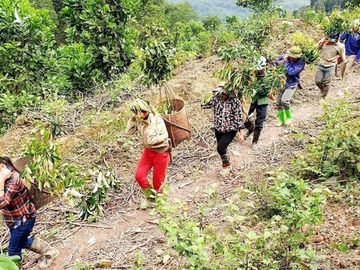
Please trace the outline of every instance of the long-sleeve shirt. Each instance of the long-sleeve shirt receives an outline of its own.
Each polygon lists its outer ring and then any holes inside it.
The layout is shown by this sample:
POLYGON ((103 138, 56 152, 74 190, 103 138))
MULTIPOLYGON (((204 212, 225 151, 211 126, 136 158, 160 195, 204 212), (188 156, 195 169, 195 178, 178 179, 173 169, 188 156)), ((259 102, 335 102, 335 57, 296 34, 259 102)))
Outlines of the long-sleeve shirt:
POLYGON ((3 213, 4 221, 10 226, 24 217, 29 218, 36 214, 36 210, 34 204, 30 200, 29 192, 19 177, 18 173, 14 173, 5 183, 4 191, 4 195, 0 196, 0 209, 3 213))
POLYGON ((148 119, 144 120, 138 120, 133 118, 129 120, 126 131, 127 134, 133 134, 138 131, 139 131, 141 135, 144 148, 152 150, 158 152, 164 152, 168 150, 170 146, 169 140, 169 136, 164 121, 159 114, 149 113, 148 119))
POLYGON ((360 62, 360 31, 358 32, 345 33, 340 36, 340 40, 345 40, 345 45, 346 55, 350 56, 355 55, 356 55, 355 61, 358 62, 360 62))
POLYGON ((325 67, 330 68, 328 67, 333 67, 338 63, 338 59, 341 58, 342 62, 346 60, 345 47, 342 43, 338 42, 334 44, 326 44, 320 45, 323 43, 324 39, 323 39, 319 42, 318 47, 320 51, 320 58, 319 65, 325 67))
POLYGON ((237 131, 240 129, 244 128, 242 117, 242 109, 240 100, 238 98, 232 97, 225 101, 218 95, 214 95, 208 103, 202 105, 202 109, 207 109, 214 108, 214 125, 216 130, 220 132, 224 133, 232 131, 237 131))
MULTIPOLYGON (((301 59, 297 59, 297 60, 293 62, 287 61, 285 62, 286 74, 286 88, 288 88, 293 87, 298 85, 300 81, 300 73, 304 70, 305 66, 305 64, 301 59)), ((275 65, 280 65, 282 60, 283 61, 285 56, 281 56, 275 63, 275 65)))

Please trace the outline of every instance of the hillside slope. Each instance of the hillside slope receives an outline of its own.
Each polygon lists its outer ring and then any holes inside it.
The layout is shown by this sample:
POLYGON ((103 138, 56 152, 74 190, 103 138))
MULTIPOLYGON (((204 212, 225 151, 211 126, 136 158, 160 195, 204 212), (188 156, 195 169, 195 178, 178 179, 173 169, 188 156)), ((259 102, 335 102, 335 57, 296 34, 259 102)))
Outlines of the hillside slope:
MULTIPOLYGON (((215 188, 221 199, 226 201, 237 188, 244 187, 262 179, 266 173, 286 164, 285 160, 290 160, 295 152, 301 151, 301 145, 297 145, 292 136, 300 130, 305 133, 314 133, 318 125, 316 118, 322 113, 319 105, 320 93, 312 82, 314 74, 312 70, 307 70, 303 80, 304 90, 297 92, 294 102, 294 124, 288 128, 275 128, 276 120, 269 116, 260 144, 261 148, 253 152, 248 141, 244 146, 235 141, 230 148, 234 174, 226 180, 219 176, 219 162, 214 149, 214 139, 210 128, 211 112, 204 112, 200 110, 201 95, 205 89, 209 90, 216 86, 216 81, 212 77, 212 72, 220 64, 215 57, 189 63, 178 72, 176 77, 168 83, 179 94, 187 93, 188 109, 194 133, 191 141, 183 144, 174 151, 174 161, 169 170, 168 182, 170 186, 170 198, 173 203, 177 201, 185 202, 191 209, 199 205, 202 200, 207 200, 206 194, 215 188)), ((71 211, 65 209, 61 210, 61 203, 57 202, 47 207, 47 213, 40 216, 36 232, 43 230, 58 231, 53 242, 61 251, 53 269, 68 269, 75 265, 78 259, 82 266, 110 260, 114 269, 133 269, 138 265, 137 260, 140 260, 141 269, 166 269, 171 270, 182 269, 187 262, 166 244, 166 238, 157 226, 161 217, 150 210, 142 211, 137 209, 138 201, 141 196, 133 180, 133 171, 121 171, 127 188, 118 194, 113 194, 113 200, 109 206, 109 213, 95 224, 79 224, 68 221, 62 217, 62 211, 71 211), (169 259, 164 262, 164 255, 169 259)), ((316 248, 322 249, 324 253, 330 253, 329 262, 335 270, 340 264, 350 270, 357 270, 356 250, 346 255, 341 255, 330 248, 331 244, 352 233, 357 229, 351 225, 352 217, 342 210, 346 205, 330 204, 326 212, 327 222, 320 230, 327 240, 316 244, 316 248), (332 225, 333 215, 337 215, 336 220, 341 220, 340 227, 332 225)), ((351 85, 337 80, 334 84, 329 99, 333 102, 341 89, 350 90, 349 101, 360 94, 360 77, 357 73, 352 76, 351 85)), ((30 256, 26 268, 38 270, 34 263, 37 257, 30 256)), ((115 163, 125 162, 122 157, 113 156, 108 162, 115 163)), ((210 218, 214 224, 222 222, 215 215, 210 218)), ((275 114, 274 103, 271 107, 270 116, 275 114)), ((133 166, 128 160, 126 165, 133 166)))

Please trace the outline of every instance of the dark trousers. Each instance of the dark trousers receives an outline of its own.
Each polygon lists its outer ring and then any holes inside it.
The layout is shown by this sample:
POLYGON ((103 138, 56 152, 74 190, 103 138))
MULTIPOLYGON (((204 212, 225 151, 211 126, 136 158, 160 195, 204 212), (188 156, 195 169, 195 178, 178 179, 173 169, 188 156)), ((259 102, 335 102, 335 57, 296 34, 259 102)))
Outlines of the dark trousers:
POLYGON ((8 255, 11 256, 16 256, 16 255, 21 257, 21 253, 23 248, 27 249, 31 247, 33 240, 32 238, 28 238, 35 224, 35 217, 34 217, 19 225, 15 224, 16 228, 12 229, 10 229, 10 238, 8 250, 8 255))
POLYGON ((267 109, 268 105, 267 104, 263 105, 258 105, 256 102, 255 104, 251 104, 248 114, 249 117, 255 110, 256 112, 255 128, 250 128, 252 127, 252 125, 250 121, 248 117, 245 123, 245 127, 248 129, 254 129, 261 130, 263 129, 263 125, 266 119, 267 115, 267 109))
POLYGON ((237 131, 232 131, 224 133, 215 130, 215 134, 217 142, 217 150, 220 156, 223 156, 227 154, 227 149, 229 145, 233 140, 235 137, 237 133, 237 131))

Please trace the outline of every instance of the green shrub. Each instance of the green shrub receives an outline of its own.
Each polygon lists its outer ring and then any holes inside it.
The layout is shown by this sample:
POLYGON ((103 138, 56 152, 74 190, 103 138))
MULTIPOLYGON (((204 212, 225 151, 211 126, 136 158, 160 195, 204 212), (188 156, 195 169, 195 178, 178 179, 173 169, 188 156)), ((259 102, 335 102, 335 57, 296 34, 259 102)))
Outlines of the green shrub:
POLYGON ((208 196, 203 199, 208 203, 200 204, 195 213, 189 211, 185 205, 170 206, 164 198, 157 199, 157 209, 161 215, 160 227, 166 232, 169 244, 177 251, 188 259, 188 265, 184 266, 188 269, 263 269, 267 270, 278 269, 298 269, 302 265, 308 265, 315 269, 319 258, 316 252, 310 245, 302 247, 313 231, 302 232, 301 228, 305 225, 310 225, 310 228, 321 223, 323 219, 322 210, 325 201, 324 190, 311 187, 302 180, 294 179, 287 175, 281 173, 275 176, 275 184, 270 180, 261 191, 245 189, 241 189, 225 201, 222 196, 216 197, 216 191, 209 190, 208 196), (210 221, 215 212, 220 222, 215 224, 210 221), (263 218, 264 211, 271 214, 263 218))
POLYGON ((139 1, 133 0, 64 0, 64 7, 62 10, 62 17, 67 23, 67 30, 68 42, 73 43, 83 43, 85 47, 90 48, 95 60, 95 67, 103 72, 109 77, 114 74, 124 71, 129 65, 133 56, 133 48, 135 44, 134 34, 132 29, 128 27, 131 16, 139 3, 139 1))
POLYGON ((144 74, 143 82, 148 86, 155 85, 159 85, 170 79, 172 75, 172 71, 174 67, 175 55, 175 49, 172 45, 165 41, 159 41, 153 38, 149 38, 146 45, 142 51, 142 69, 144 74))
POLYGON ((16 1, 14 0, 5 0, 0 2, 0 27, 1 31, 0 40, 0 62, 2 63, 0 69, 0 92, 4 92, 19 93, 24 90, 29 93, 35 93, 38 95, 42 94, 38 84, 46 78, 48 73, 52 68, 51 64, 54 57, 54 37, 52 32, 55 27, 47 11, 34 9, 30 5, 27 0, 16 1))
POLYGON ((209 31, 213 31, 217 30, 220 26, 221 24, 221 20, 216 16, 209 16, 203 19, 203 25, 205 29, 209 31))
POLYGON ((98 215, 102 215, 105 211, 103 207, 104 203, 106 203, 109 197, 109 193, 110 189, 115 189, 119 188, 119 182, 116 178, 113 172, 109 169, 105 169, 98 166, 98 167, 88 171, 86 177, 87 179, 87 183, 91 183, 91 186, 87 186, 84 194, 80 196, 80 201, 79 205, 80 209, 78 216, 79 219, 95 219, 98 215))
POLYGON ((83 44, 74 44, 66 46, 62 46, 58 48, 58 68, 61 76, 64 76, 68 87, 63 87, 59 94, 63 95, 69 99, 73 98, 73 97, 77 92, 86 95, 91 93, 91 89, 95 82, 99 82, 101 78, 101 73, 95 66, 95 60, 92 51, 89 49, 85 49, 83 44))
POLYGON ((260 49, 265 46, 269 42, 270 36, 273 31, 273 24, 274 16, 267 13, 263 13, 259 14, 256 13, 249 17, 246 21, 242 22, 237 32, 237 33, 240 38, 242 43, 249 46, 253 46, 260 49))
POLYGON ((336 103, 328 104, 324 107, 325 111, 322 119, 325 124, 325 128, 319 133, 318 137, 312 139, 312 143, 306 147, 306 152, 294 161, 296 172, 305 177, 325 180, 332 176, 336 176, 342 178, 347 178, 360 179, 360 123, 358 116, 360 111, 359 104, 354 103, 350 103, 343 98, 336 103))
POLYGON ((28 93, 26 91, 22 91, 17 94, 7 91, 4 93, 0 94, 0 135, 4 132, 12 125, 15 120, 22 112, 25 107, 30 107, 40 103, 40 97, 35 96, 34 94, 28 93))

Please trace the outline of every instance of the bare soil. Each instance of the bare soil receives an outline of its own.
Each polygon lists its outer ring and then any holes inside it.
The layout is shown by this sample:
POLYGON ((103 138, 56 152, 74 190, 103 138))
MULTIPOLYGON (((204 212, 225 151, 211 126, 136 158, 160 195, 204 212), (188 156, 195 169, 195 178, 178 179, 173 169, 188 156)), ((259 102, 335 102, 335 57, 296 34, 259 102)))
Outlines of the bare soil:
MULTIPOLYGON (((174 161, 169 170, 168 180, 171 201, 181 200, 195 205, 205 188, 216 183, 222 192, 229 193, 250 181, 258 181, 267 171, 283 165, 298 152, 302 150, 302 144, 295 143, 291 135, 297 131, 311 133, 318 128, 317 117, 321 114, 320 95, 313 83, 313 71, 305 71, 303 84, 304 89, 297 92, 294 101, 294 122, 290 127, 276 128, 275 109, 273 104, 257 150, 252 150, 248 141, 241 145, 237 140, 230 147, 231 159, 233 164, 232 175, 225 179, 219 175, 220 161, 216 153, 211 122, 212 117, 211 112, 201 111, 200 104, 205 93, 209 93, 218 83, 212 76, 213 70, 221 65, 215 57, 191 62, 181 69, 169 84, 172 89, 187 100, 187 108, 194 133, 191 141, 185 143, 174 150, 174 161)), ((160 217, 151 210, 142 211, 137 209, 141 194, 133 178, 133 171, 129 168, 135 168, 136 160, 132 160, 129 166, 119 168, 125 181, 123 194, 112 194, 112 200, 108 206, 108 213, 94 224, 86 225, 78 225, 74 222, 66 221, 61 201, 56 202, 40 211, 37 228, 34 232, 57 230, 55 236, 44 235, 60 250, 60 254, 51 269, 71 269, 77 261, 89 263, 106 260, 112 261, 112 269, 132 269, 135 254, 140 251, 146 259, 143 269, 180 269, 182 259, 166 244, 166 238, 157 226, 160 217), (171 260, 164 265, 162 261, 165 254, 170 255, 171 260)), ((359 230, 358 226, 353 226, 353 216, 346 211, 347 204, 330 203, 326 208, 324 225, 319 229, 319 234, 323 235, 324 240, 317 244, 317 248, 327 255, 327 262, 323 269, 360 269, 360 251, 355 249, 346 254, 337 252, 331 247, 331 243, 335 242, 343 235, 348 235, 359 230)), ((351 85, 335 79, 329 98, 335 98, 350 89, 350 99, 360 95, 360 77, 358 72, 351 77, 351 85)), ((38 269, 35 263, 36 257, 29 252, 24 269, 38 269)), ((109 163, 120 164, 124 157, 109 156, 109 163)), ((138 159, 141 152, 134 152, 138 159)))
MULTIPOLYGON (((192 139, 184 143, 174 150, 174 160, 170 167, 167 181, 170 188, 170 201, 182 200, 195 207, 204 190, 212 184, 217 184, 222 194, 231 194, 236 188, 261 179, 269 171, 280 166, 288 166, 288 161, 303 149, 301 142, 295 142, 292 135, 298 131, 313 135, 319 127, 317 116, 321 115, 320 94, 313 83, 314 71, 309 69, 304 72, 302 82, 304 89, 297 92, 293 101, 294 121, 290 127, 276 128, 275 109, 274 104, 270 105, 269 115, 257 150, 252 150, 250 142, 241 143, 236 140, 230 147, 232 166, 232 175, 226 179, 219 175, 221 164, 216 152, 212 126, 212 112, 200 110, 200 106, 203 96, 217 86, 218 82, 213 76, 213 72, 220 67, 221 63, 215 56, 190 62, 175 72, 176 76, 168 84, 176 93, 185 99, 193 133, 192 139)), ((111 200, 107 206, 107 215, 98 219, 96 223, 86 224, 68 218, 69 213, 74 215, 73 210, 65 207, 63 200, 59 199, 39 211, 34 233, 39 234, 60 250, 60 254, 50 269, 72 269, 77 261, 92 264, 98 261, 110 260, 112 265, 111 269, 132 269, 135 255, 140 251, 146 260, 143 269, 180 269, 184 259, 177 255, 166 243, 166 238, 157 226, 160 217, 151 210, 138 210, 139 199, 143 196, 134 179, 134 170, 141 151, 141 144, 135 139, 133 149, 125 153, 117 141, 103 149, 106 160, 116 171, 124 183, 121 192, 111 194, 111 200), (163 265, 163 255, 170 255, 170 260, 163 265)), ((316 245, 317 249, 327 256, 323 269, 360 269, 360 252, 357 248, 347 253, 341 253, 335 250, 331 244, 358 231, 359 227, 354 225, 354 211, 350 211, 347 204, 329 203, 325 210, 325 223, 319 229, 319 233, 325 239, 316 245)), ((335 98, 348 90, 349 98, 359 97, 360 89, 359 69, 347 83, 335 79, 329 99, 335 98)), ((0 139, 0 144, 11 141, 12 143, 4 154, 18 153, 23 140, 10 140, 14 137, 25 137, 29 132, 29 127, 25 125, 17 125, 0 139)), ((74 126, 71 133, 61 139, 68 142, 68 148, 72 149, 80 142, 84 142, 87 136, 98 131, 94 129, 74 126)), ((25 257, 24 269, 38 269, 36 264, 37 256, 30 252, 25 257)), ((144 95, 155 102, 158 89, 154 89, 144 95)), ((100 146, 89 145, 88 157, 94 154, 100 146)), ((120 105, 109 113, 113 116, 123 111, 124 107, 120 105)), ((79 155, 69 158, 69 162, 79 162, 83 157, 79 155)), ((123 102, 130 98, 124 97, 123 102)))

